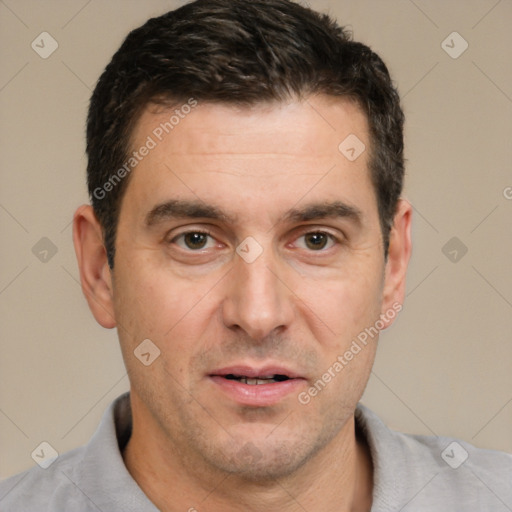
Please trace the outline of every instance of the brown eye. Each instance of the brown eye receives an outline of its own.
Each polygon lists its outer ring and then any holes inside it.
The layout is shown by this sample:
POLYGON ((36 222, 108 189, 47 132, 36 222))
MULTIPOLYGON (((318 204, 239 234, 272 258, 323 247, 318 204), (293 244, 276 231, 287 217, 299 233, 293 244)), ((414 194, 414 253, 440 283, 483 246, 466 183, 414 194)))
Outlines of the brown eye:
POLYGON ((190 232, 184 233, 176 237, 171 241, 183 249, 187 249, 189 250, 196 251, 209 248, 214 245, 214 241, 212 237, 207 233, 203 232, 196 232, 192 231, 190 232))
POLYGON ((309 251, 320 252, 324 250, 329 249, 334 246, 338 242, 337 238, 329 233, 325 232, 317 231, 302 234, 295 242, 295 246, 301 249, 307 250, 309 251))
POLYGON ((184 241, 188 248, 193 249, 201 249, 205 247, 207 241, 208 235, 201 233, 189 233, 184 236, 184 241))
POLYGON ((327 245, 329 241, 329 236, 324 233, 310 233, 305 235, 304 236, 305 244, 308 249, 315 250, 320 250, 324 249, 327 245))

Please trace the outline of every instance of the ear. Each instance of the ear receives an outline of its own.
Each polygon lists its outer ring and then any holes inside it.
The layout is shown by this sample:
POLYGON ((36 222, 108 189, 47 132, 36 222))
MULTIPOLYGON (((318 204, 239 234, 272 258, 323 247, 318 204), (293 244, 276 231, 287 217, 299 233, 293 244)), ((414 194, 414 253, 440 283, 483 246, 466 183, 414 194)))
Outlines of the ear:
POLYGON ((82 205, 75 213, 73 220, 73 240, 79 268, 82 290, 93 314, 98 323, 106 328, 112 328, 116 326, 113 303, 111 271, 108 265, 107 256, 103 241, 102 230, 91 205, 82 205))
POLYGON ((386 328, 391 325, 396 315, 388 314, 392 310, 398 312, 402 309, 402 305, 405 297, 406 273, 411 254, 412 247, 411 240, 411 230, 412 208, 409 202, 401 198, 398 202, 393 224, 390 234, 388 254, 385 270, 382 307, 381 312, 381 318, 386 324, 386 328))

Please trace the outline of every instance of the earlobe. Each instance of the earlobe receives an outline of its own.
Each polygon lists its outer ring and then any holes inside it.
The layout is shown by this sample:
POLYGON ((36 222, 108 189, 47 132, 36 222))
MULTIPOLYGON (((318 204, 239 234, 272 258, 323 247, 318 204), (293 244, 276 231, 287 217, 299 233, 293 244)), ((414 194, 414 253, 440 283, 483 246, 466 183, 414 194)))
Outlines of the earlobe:
MULTIPOLYGON (((390 240, 387 260, 385 270, 385 276, 381 316, 390 317, 386 313, 399 307, 401 308, 405 297, 406 273, 412 250, 411 235, 411 230, 412 208, 409 202, 404 199, 400 199, 397 205, 393 226, 390 233, 390 240)), ((386 326, 387 327, 394 321, 390 319, 386 326)))
POLYGON ((93 315, 100 325, 106 328, 112 328, 116 326, 113 303, 111 272, 108 264, 106 251, 104 246, 101 226, 91 206, 83 204, 75 213, 73 220, 73 238, 80 274, 82 289, 93 315))

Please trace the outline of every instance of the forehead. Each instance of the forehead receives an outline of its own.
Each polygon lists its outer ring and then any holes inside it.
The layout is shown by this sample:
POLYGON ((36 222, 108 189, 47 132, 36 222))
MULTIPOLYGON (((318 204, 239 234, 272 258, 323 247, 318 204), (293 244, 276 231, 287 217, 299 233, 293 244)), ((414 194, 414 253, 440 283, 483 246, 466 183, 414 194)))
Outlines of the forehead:
POLYGON ((192 197, 225 206, 234 196, 247 198, 238 205, 255 206, 263 206, 264 200, 272 200, 274 204, 299 200, 301 194, 308 193, 312 200, 325 199, 338 199, 339 193, 358 196, 373 194, 368 171, 368 151, 364 151, 355 159, 352 147, 359 153, 364 147, 369 148, 367 118, 357 105, 345 99, 317 96, 300 102, 261 104, 250 107, 239 107, 223 104, 198 102, 191 108, 190 103, 176 104, 169 108, 147 107, 133 130, 131 150, 146 153, 132 172, 127 192, 136 202, 157 203, 173 196, 192 197), (151 147, 149 151, 139 151, 145 147, 151 147))
POLYGON ((305 157, 327 152, 337 156, 340 139, 349 134, 350 130, 357 131, 362 138, 367 138, 368 129, 366 116, 356 104, 348 99, 319 95, 304 100, 287 103, 263 103, 250 106, 238 106, 220 103, 189 101, 175 104, 171 107, 147 105, 132 132, 132 146, 135 150, 148 136, 152 137, 157 145, 163 144, 175 154, 214 154, 241 153, 262 154, 267 153, 300 155, 305 157))

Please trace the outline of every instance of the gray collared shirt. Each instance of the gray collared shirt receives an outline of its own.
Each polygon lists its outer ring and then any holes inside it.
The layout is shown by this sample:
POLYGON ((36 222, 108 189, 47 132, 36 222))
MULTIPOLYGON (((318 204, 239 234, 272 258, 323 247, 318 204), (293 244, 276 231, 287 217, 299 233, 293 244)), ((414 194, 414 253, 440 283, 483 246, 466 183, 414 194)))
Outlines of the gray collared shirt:
MULTIPOLYGON (((512 455, 501 452, 479 449, 462 441, 439 437, 417 436, 398 433, 388 429, 376 415, 360 404, 356 410, 356 424, 368 441, 374 465, 374 488, 372 512, 442 512, 467 511, 512 512, 512 455)), ((132 478, 123 462, 122 451, 131 433, 131 416, 129 395, 125 394, 118 398, 107 410, 95 434, 87 445, 61 455, 46 470, 37 466, 25 472, 0 482, 0 512, 157 512, 156 508, 132 478)), ((189 508, 202 512, 208 510, 208 503, 191 503, 189 508)))

